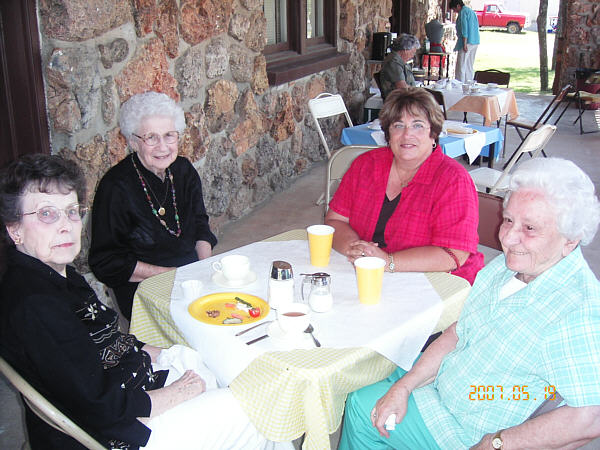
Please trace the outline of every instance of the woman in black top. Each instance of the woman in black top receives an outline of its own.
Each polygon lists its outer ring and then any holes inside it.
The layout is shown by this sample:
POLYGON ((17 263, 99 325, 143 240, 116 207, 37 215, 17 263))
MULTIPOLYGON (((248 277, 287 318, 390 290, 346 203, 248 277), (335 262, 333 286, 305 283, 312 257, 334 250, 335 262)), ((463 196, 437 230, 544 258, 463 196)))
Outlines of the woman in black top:
POLYGON ((133 96, 121 107, 119 128, 134 152, 108 171, 100 182, 95 196, 92 214, 92 233, 89 264, 96 277, 114 290, 121 312, 129 319, 131 315, 132 299, 138 283, 146 278, 210 256, 217 239, 210 230, 203 200, 201 181, 195 169, 187 159, 178 156, 178 140, 185 127, 184 110, 166 95, 152 92, 133 96))
MULTIPOLYGON (((190 369, 170 384, 178 375, 176 371, 153 371, 152 363, 161 362, 162 349, 138 341, 135 336, 118 332, 116 313, 101 303, 83 277, 70 266, 80 249, 82 221, 86 209, 77 200, 85 197, 83 176, 76 165, 57 156, 29 155, 11 164, 0 176, 0 223, 7 230, 10 246, 7 250, 7 268, 0 281, 0 354, 43 395, 104 445, 111 448, 165 448, 164 437, 178 441, 170 448, 184 448, 191 443, 209 448, 222 448, 221 442, 244 442, 243 447, 227 446, 227 448, 260 448, 266 441, 250 423, 227 389, 217 389, 201 395, 206 390, 205 381, 190 369), (197 427, 185 426, 180 417, 194 418, 197 427)), ((32 449, 57 449, 82 448, 77 442, 46 424, 26 407, 26 420, 32 449)))

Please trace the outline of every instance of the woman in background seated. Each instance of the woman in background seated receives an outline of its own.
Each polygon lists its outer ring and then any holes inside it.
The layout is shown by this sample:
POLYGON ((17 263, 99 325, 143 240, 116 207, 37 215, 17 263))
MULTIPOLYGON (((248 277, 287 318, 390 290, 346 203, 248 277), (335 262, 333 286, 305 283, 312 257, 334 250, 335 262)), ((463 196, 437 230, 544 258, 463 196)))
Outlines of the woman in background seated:
POLYGON ((403 89, 408 87, 415 86, 415 79, 412 72, 412 68, 406 63, 414 58, 416 51, 420 46, 418 39, 413 35, 402 33, 398 38, 394 40, 391 46, 391 53, 387 55, 381 69, 380 74, 381 94, 384 99, 395 89, 403 89))
POLYGON ((415 449, 570 449, 579 448, 600 434, 600 284, 583 257, 580 246, 592 242, 600 221, 600 207, 591 179, 572 162, 556 158, 533 158, 519 165, 511 177, 508 194, 504 201, 503 221, 498 234, 504 252, 481 270, 464 305, 459 319, 431 344, 408 372, 399 368, 388 378, 352 393, 348 398, 339 450, 404 448, 415 449), (555 408, 533 418, 533 413, 546 399, 555 404, 555 408), (395 430, 385 430, 384 424, 391 414, 395 414, 395 430), (560 393, 566 403, 557 402, 554 393, 560 393))
POLYGON ((325 223, 335 228, 333 247, 352 261, 361 256, 375 256, 387 260, 386 270, 390 272, 419 272, 446 271, 462 277, 472 283, 477 273, 483 266, 483 255, 477 251, 478 197, 471 177, 459 163, 444 155, 438 141, 444 120, 439 106, 430 94, 418 87, 395 91, 386 99, 379 118, 389 146, 369 151, 358 157, 345 175, 330 204, 325 223))
MULTIPOLYGON (((178 345, 166 351, 139 341, 134 336, 118 332, 118 314, 100 302, 83 277, 70 265, 80 251, 82 222, 86 208, 78 202, 85 197, 85 179, 76 164, 53 155, 28 155, 8 166, 0 176, 0 217, 2 229, 7 231, 11 246, 7 250, 7 269, 0 283, 0 354, 46 398, 107 448, 189 449, 194 448, 219 449, 223 448, 262 449, 266 441, 252 425, 228 389, 206 389, 216 387, 214 378, 193 350, 178 345)), ((26 420, 31 448, 35 450, 83 448, 76 441, 45 423, 26 406, 26 420)))
POLYGON ((185 128, 185 118, 182 108, 164 93, 148 92, 134 96, 122 105, 119 123, 121 131, 133 153, 108 171, 100 182, 95 196, 92 214, 92 233, 89 264, 96 277, 114 290, 121 312, 130 320, 133 296, 139 282, 149 277, 210 256, 217 240, 210 229, 203 199, 201 182, 198 173, 188 160, 178 156, 178 140, 185 128))

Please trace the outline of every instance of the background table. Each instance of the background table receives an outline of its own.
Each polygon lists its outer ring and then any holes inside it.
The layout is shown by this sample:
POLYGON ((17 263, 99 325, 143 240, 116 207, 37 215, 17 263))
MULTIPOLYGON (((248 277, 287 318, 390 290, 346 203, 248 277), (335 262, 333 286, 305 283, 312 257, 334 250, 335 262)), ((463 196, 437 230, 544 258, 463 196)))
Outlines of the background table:
POLYGON ((447 110, 478 113, 484 117, 484 125, 488 126, 497 121, 503 116, 507 115, 512 120, 519 116, 514 90, 510 89, 499 88, 490 90, 484 87, 477 94, 463 94, 461 85, 450 89, 441 89, 430 86, 428 87, 442 92, 447 110))
MULTIPOLYGON (((261 345, 268 346, 268 339, 247 347, 249 364, 230 384, 232 391, 255 425, 271 440, 280 441, 292 440, 306 432, 304 448, 317 449, 329 448, 329 435, 340 426, 346 394, 385 377, 395 369, 397 365, 368 347, 340 348, 316 348, 308 350, 266 351, 261 345)), ((174 272, 168 272, 146 280, 141 283, 135 295, 131 326, 131 330, 140 340, 163 347, 176 343, 189 343, 196 348, 203 345, 214 346, 216 342, 204 341, 178 328, 170 311, 182 302, 172 301, 180 290, 174 272)), ((432 273, 426 277, 444 301, 444 313, 435 329, 444 329, 456 319, 470 288, 465 280, 448 274, 432 273)), ((186 271, 200 276, 197 268, 210 264, 209 259, 177 270, 182 274, 186 271)), ((234 329, 241 327, 212 327, 215 332, 234 329)), ((218 369, 216 361, 206 360, 207 365, 213 370, 218 369)), ((322 330, 318 336, 327 347, 326 333, 322 330)), ((220 337, 223 349, 227 347, 227 337, 220 337)), ((204 270, 201 278, 211 277, 212 272, 204 270)), ((246 246, 232 252, 243 254, 246 246)), ((256 335, 249 331, 247 340, 256 335)), ((385 274, 391 277, 402 274, 385 274)), ((336 276, 332 276, 334 288, 336 276)), ((259 274, 264 276, 266 290, 266 274, 259 274)), ((247 288, 241 291, 252 293, 247 288)), ((318 323, 314 323, 319 333, 318 323)), ((263 326, 258 333, 264 332, 263 326)), ((221 255, 212 258, 218 259, 221 255)))
MULTIPOLYGON (((488 127, 479 125, 469 124, 468 126, 478 130, 485 134, 485 144, 481 151, 480 155, 489 157, 488 166, 493 168, 493 161, 498 158, 501 152, 504 138, 500 129, 496 127, 488 127)), ((369 128, 370 123, 349 127, 342 129, 341 143, 345 145, 365 145, 376 146, 378 145, 372 135, 375 130, 369 128)), ((450 157, 454 158, 466 154, 464 139, 451 136, 444 136, 439 139, 440 144, 444 153, 450 157)))

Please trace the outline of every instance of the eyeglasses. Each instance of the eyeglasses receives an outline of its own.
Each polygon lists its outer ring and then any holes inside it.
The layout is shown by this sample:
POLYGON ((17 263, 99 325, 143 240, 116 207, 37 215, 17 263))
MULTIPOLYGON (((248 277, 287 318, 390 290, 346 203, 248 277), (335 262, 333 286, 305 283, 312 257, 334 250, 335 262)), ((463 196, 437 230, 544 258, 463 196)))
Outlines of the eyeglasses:
POLYGON ((23 216, 36 214, 38 219, 42 222, 48 224, 54 223, 58 221, 62 211, 71 222, 80 222, 88 210, 89 209, 78 204, 74 204, 62 209, 52 206, 46 206, 42 207, 36 211, 21 214, 23 216))
POLYGON ((143 141, 146 145, 151 146, 156 146, 160 144, 161 138, 168 144, 173 144, 177 142, 179 137, 179 132, 175 131, 170 131, 161 136, 161 135, 154 133, 147 134, 146 136, 140 136, 136 134, 132 133, 132 135, 137 137, 143 141))
POLYGON ((430 127, 425 125, 425 124, 417 122, 410 125, 406 125, 398 122, 391 125, 392 128, 398 131, 404 131, 408 129, 417 133, 423 132, 426 130, 430 129, 430 127))

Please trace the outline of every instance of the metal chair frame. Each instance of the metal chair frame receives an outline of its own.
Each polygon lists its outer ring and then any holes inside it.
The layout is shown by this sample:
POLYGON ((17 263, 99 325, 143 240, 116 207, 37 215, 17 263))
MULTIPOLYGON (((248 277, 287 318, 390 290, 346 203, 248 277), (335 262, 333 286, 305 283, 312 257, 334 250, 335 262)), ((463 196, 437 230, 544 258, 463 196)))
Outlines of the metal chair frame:
POLYGON ((344 114, 350 128, 353 124, 346 107, 343 99, 340 94, 322 93, 308 102, 309 110, 314 120, 319 136, 327 154, 327 158, 331 158, 332 153, 330 150, 318 120, 319 119, 332 117, 344 114))
MULTIPOLYGON (((569 83, 561 89, 561 90, 552 100, 547 106, 535 122, 531 123, 531 122, 515 120, 507 120, 505 123, 505 140, 504 144, 506 149, 507 127, 509 124, 515 128, 522 141, 504 167, 506 167, 515 154, 517 153, 523 144, 527 136, 544 125, 548 123, 557 110, 564 101, 568 92, 573 88, 569 83), (524 136, 520 129, 528 130, 527 134, 524 136)), ((567 103, 553 125, 557 125, 568 107, 568 103, 567 103)), ((545 157, 547 156, 543 148, 541 154, 545 157)))
POLYGON ((33 412, 45 422, 54 428, 66 434, 76 440, 81 444, 92 450, 106 450, 106 447, 103 446, 64 414, 44 397, 23 378, 10 364, 0 357, 0 371, 17 390, 21 393, 24 400, 33 412))

